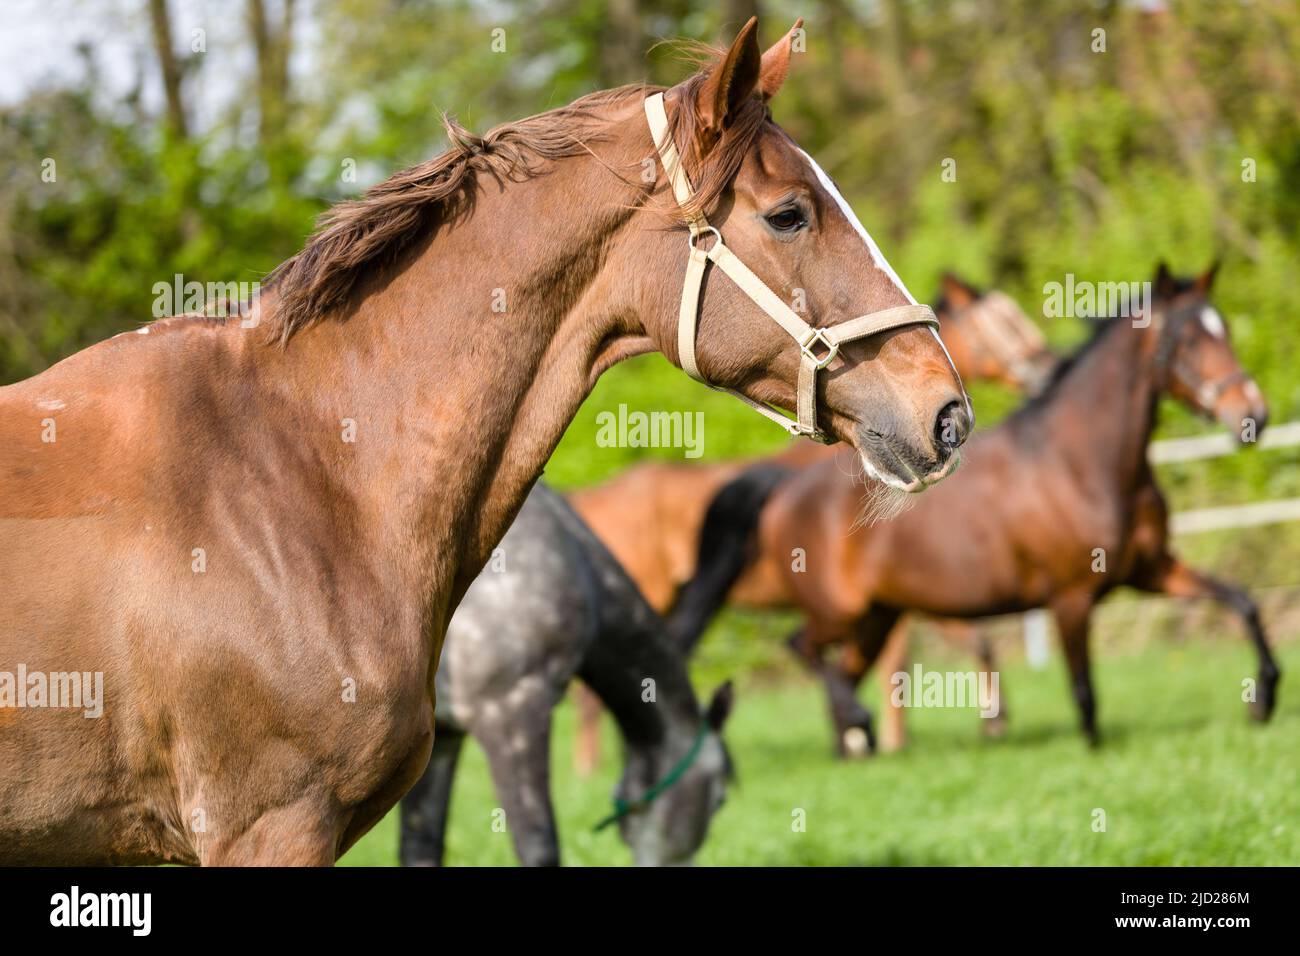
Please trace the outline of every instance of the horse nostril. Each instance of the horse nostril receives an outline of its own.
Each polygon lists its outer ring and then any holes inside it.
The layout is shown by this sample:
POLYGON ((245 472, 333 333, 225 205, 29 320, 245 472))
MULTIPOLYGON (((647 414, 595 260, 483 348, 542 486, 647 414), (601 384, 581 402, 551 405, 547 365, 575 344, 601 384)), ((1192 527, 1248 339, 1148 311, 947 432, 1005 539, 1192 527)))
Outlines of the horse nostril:
POLYGON ((969 412, 965 403, 954 400, 945 405, 934 422, 934 437, 936 449, 949 454, 960 446, 968 437, 971 427, 969 412))

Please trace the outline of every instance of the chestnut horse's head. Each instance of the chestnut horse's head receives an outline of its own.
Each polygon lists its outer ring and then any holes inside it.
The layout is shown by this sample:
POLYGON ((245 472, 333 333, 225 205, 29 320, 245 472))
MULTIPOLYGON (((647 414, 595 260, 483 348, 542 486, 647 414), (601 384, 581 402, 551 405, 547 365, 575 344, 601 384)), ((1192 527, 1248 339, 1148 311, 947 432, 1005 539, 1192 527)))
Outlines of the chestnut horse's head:
POLYGON ((1035 394, 1046 384, 1057 361, 1038 328, 1011 297, 996 290, 983 293, 950 272, 942 277, 940 300, 936 307, 942 326, 942 334, 956 367, 967 380, 995 381, 1027 394, 1035 394))
POLYGON ((1208 419, 1216 420, 1245 440, 1247 435, 1252 439, 1266 426, 1268 411, 1264 396, 1255 381, 1242 367, 1233 349, 1226 321, 1208 298, 1218 266, 1193 279, 1176 279, 1161 262, 1154 283, 1155 312, 1160 322, 1160 363, 1166 373, 1166 388, 1170 395, 1208 419))
MULTIPOLYGON (((828 329, 866 315, 915 303, 829 177, 771 118, 766 106, 786 77, 795 29, 765 54, 760 54, 752 18, 726 53, 706 69, 664 93, 669 132, 694 192, 683 213, 702 213, 733 255, 788 309, 813 329, 828 329)), ((950 472, 973 423, 969 400, 937 333, 928 325, 912 322, 862 337, 829 351, 824 342, 813 346, 831 361, 812 378, 817 428, 831 439, 845 440, 856 448, 868 474, 896 488, 917 491, 950 472)), ((729 272, 715 263, 706 272, 699 305, 695 360, 700 377, 712 385, 735 390, 752 402, 796 408, 802 360, 800 344, 729 272)), ((665 230, 662 225, 645 230, 659 235, 667 266, 643 280, 652 283, 653 307, 645 309, 646 332, 662 353, 691 369, 678 346, 679 310, 689 253, 687 229, 665 230)), ((657 163, 656 194, 675 202, 664 167, 657 163)), ((706 246, 718 240, 712 229, 698 241, 706 246)))

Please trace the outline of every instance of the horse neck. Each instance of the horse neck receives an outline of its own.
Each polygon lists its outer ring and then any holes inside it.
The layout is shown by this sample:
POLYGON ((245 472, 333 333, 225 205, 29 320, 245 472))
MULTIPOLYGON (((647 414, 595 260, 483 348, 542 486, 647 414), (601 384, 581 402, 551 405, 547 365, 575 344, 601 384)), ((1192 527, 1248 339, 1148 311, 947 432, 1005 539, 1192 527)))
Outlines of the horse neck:
MULTIPOLYGON (((491 553, 586 395, 608 340, 627 333, 628 315, 636 312, 626 287, 606 266, 609 249, 640 206, 643 195, 586 154, 553 162, 546 174, 501 186, 490 179, 476 190, 467 218, 438 226, 388 274, 371 278, 350 315, 301 330, 273 360, 282 374, 282 399, 319 405, 330 439, 336 442, 342 418, 356 421, 358 454, 339 456, 337 444, 319 456, 338 471, 325 479, 363 501, 360 507, 382 529, 377 536, 396 565, 385 572, 442 601, 426 609, 439 635, 450 612, 491 553)), ((602 146, 605 161, 616 168, 644 150, 625 121, 602 146)))
POLYGON ((1100 333, 1106 337, 1080 359, 1076 367, 1070 370, 1045 422, 1059 452, 1070 460, 1070 473, 1089 487, 1106 487, 1118 482, 1124 489, 1135 484, 1145 472, 1148 441, 1156 425, 1160 387, 1156 377, 1153 358, 1158 336, 1158 322, 1143 329, 1130 327, 1126 318, 1110 320, 1127 324, 1100 333))

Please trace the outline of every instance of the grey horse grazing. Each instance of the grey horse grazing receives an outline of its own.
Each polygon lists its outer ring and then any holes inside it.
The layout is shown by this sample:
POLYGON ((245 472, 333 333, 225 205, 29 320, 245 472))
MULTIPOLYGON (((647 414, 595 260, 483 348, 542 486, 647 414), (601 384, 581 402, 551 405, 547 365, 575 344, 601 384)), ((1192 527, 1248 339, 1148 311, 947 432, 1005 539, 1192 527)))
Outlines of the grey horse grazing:
POLYGON ((427 770, 402 801, 400 851, 402 865, 441 865, 453 776, 465 733, 472 735, 484 749, 519 859, 526 865, 558 865, 559 848, 549 789, 549 741, 552 711, 576 674, 598 695, 614 717, 625 741, 625 768, 616 793, 616 817, 621 834, 640 866, 688 863, 705 838, 710 818, 723 802, 731 764, 719 732, 731 706, 731 684, 724 684, 702 711, 689 682, 685 659, 666 635, 664 620, 651 608, 619 564, 562 498, 542 485, 533 490, 489 564, 472 585, 450 623, 436 677, 437 698, 435 742, 427 770))

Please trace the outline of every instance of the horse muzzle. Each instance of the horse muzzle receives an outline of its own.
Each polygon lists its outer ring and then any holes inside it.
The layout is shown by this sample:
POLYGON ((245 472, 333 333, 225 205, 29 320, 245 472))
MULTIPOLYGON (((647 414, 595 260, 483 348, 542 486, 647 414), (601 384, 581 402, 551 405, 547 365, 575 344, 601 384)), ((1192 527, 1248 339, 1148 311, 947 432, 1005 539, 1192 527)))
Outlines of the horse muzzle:
POLYGON ((1262 392, 1253 379, 1246 377, 1216 396, 1210 408, 1214 419, 1237 436, 1239 443, 1248 444, 1256 440, 1267 425, 1269 414, 1267 405, 1262 392))

